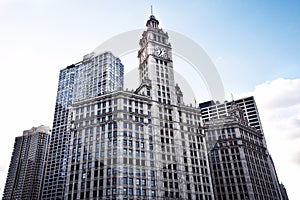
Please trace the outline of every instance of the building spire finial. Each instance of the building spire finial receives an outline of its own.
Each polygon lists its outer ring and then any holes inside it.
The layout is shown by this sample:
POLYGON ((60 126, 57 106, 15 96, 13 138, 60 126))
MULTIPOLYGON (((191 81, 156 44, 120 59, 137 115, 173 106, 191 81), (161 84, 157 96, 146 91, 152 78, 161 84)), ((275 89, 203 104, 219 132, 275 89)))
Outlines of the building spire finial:
POLYGON ((153 14, 153 8, 151 4, 151 14, 149 19, 146 24, 147 27, 158 28, 159 21, 155 19, 154 15, 153 14))
POLYGON ((151 15, 153 15, 153 8, 151 4, 151 15))

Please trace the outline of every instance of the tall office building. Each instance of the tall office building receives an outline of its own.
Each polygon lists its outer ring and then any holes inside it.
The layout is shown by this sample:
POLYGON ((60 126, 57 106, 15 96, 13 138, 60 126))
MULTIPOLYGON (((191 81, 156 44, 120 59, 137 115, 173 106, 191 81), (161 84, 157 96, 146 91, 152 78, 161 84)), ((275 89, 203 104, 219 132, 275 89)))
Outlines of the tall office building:
POLYGON ((98 54, 93 52, 84 56, 81 66, 78 70, 77 77, 75 85, 75 92, 74 101, 78 101, 83 100, 117 90, 122 90, 123 88, 124 71, 124 67, 119 58, 114 56, 111 52, 106 52, 98 54))
POLYGON ((71 65, 60 71, 56 101, 53 124, 52 133, 50 142, 45 174, 43 190, 42 195, 42 199, 63 199, 64 190, 66 173, 66 167, 68 159, 68 153, 70 137, 70 130, 72 119, 72 108, 74 92, 74 85, 77 74, 78 69, 82 63, 76 63, 78 64, 71 65))
POLYGON ((138 57, 139 61, 140 85, 135 92, 117 91, 77 101, 73 104, 74 114, 74 130, 71 135, 70 152, 70 158, 68 162, 67 181, 65 199, 214 199, 204 136, 201 126, 200 110, 198 108, 188 107, 183 104, 181 91, 174 79, 171 45, 168 40, 168 34, 158 27, 159 22, 152 14, 146 24, 147 28, 142 35, 138 57))
POLYGON ((81 62, 71 65, 60 71, 54 117, 52 134, 47 161, 45 181, 42 195, 43 199, 63 199, 64 197, 66 180, 66 169, 69 156, 69 151, 71 132, 71 128, 73 112, 73 102, 97 96, 101 94, 124 88, 123 87, 123 66, 119 58, 115 57, 111 52, 105 52, 101 54, 92 53, 85 56, 81 62))
MULTIPOLYGON (((235 101, 243 111, 244 118, 248 121, 249 125, 255 128, 260 132, 263 134, 263 130, 259 115, 259 113, 253 96, 249 96, 251 97, 248 97, 236 100, 235 101)), ((209 120, 212 119, 217 119, 228 116, 228 111, 231 107, 232 102, 218 103, 219 102, 209 101, 208 102, 200 103, 199 106, 201 110, 201 115, 204 122, 209 120)))
POLYGON ((212 174, 214 190, 216 199, 282 199, 281 194, 275 169, 268 152, 257 110, 253 97, 247 98, 224 104, 211 105, 207 107, 208 103, 200 104, 203 115, 209 154, 210 156, 210 165, 212 174), (251 126, 246 117, 251 120, 253 126, 251 126), (239 105, 243 105, 242 109, 239 105))
POLYGON ((32 199, 30 200, 40 199, 40 191, 42 187, 44 172, 45 159, 50 136, 50 128, 42 125, 23 132, 23 136, 17 137, 15 139, 14 149, 12 155, 5 187, 3 196, 3 200, 20 199, 32 199))

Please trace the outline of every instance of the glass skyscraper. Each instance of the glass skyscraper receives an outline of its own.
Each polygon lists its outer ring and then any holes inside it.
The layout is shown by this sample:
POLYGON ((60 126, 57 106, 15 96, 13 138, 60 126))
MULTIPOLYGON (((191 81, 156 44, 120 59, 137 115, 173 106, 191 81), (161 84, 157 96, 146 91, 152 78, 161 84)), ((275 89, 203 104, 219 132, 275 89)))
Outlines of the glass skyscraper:
POLYGON ((68 158, 68 153, 70 137, 70 130, 72 119, 72 109, 74 90, 74 86, 75 80, 77 76, 78 69, 82 63, 76 63, 78 64, 71 65, 60 71, 55 109, 52 132, 49 148, 48 156, 46 166, 44 182, 43 190, 42 195, 42 199, 63 199, 64 189, 66 174, 66 169, 68 158))
POLYGON ((81 101, 88 98, 93 97, 119 89, 123 89, 123 65, 119 59, 109 52, 105 52, 96 56, 95 53, 93 53, 86 55, 81 62, 71 65, 60 71, 54 117, 52 135, 49 148, 43 191, 42 195, 43 199, 63 199, 65 191, 67 165, 69 157, 69 151, 73 111, 73 103, 77 101, 81 101))
POLYGON ((110 52, 106 52, 99 54, 95 54, 94 52, 84 56, 79 69, 78 70, 77 77, 75 85, 75 91, 74 102, 87 99, 93 97, 117 90, 123 90, 124 68, 123 64, 122 64, 120 59, 116 57, 110 52))

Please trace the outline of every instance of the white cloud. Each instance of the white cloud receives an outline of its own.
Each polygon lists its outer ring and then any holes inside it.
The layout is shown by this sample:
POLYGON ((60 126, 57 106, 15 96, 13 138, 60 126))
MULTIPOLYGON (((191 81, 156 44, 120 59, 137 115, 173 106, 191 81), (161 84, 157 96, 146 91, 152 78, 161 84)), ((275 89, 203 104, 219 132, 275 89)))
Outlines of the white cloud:
POLYGON ((298 199, 295 197, 300 197, 300 192, 297 185, 300 178, 300 102, 300 79, 288 79, 278 78, 278 79, 266 82, 255 87, 255 89, 252 93, 247 93, 247 97, 250 94, 254 96, 257 104, 261 119, 268 147, 270 154, 272 155, 279 178, 285 185, 290 199, 298 199))

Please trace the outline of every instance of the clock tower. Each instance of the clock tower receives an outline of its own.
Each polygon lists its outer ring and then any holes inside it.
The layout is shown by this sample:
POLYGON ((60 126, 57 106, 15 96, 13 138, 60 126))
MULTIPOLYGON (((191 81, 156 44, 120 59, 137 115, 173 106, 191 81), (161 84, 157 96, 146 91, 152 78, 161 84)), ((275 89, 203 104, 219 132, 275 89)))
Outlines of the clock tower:
POLYGON ((145 85, 146 82, 151 89, 151 92, 149 92, 153 100, 156 100, 157 102, 169 105, 178 103, 175 97, 175 87, 173 66, 172 55, 172 50, 171 45, 169 42, 169 38, 168 33, 163 31, 159 26, 158 28, 159 22, 152 13, 150 17, 146 24, 147 28, 143 33, 142 37, 139 42, 140 48, 138 52, 139 64, 139 73, 140 85, 145 85))

